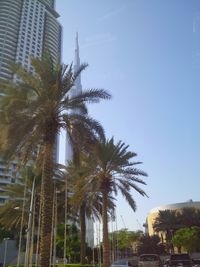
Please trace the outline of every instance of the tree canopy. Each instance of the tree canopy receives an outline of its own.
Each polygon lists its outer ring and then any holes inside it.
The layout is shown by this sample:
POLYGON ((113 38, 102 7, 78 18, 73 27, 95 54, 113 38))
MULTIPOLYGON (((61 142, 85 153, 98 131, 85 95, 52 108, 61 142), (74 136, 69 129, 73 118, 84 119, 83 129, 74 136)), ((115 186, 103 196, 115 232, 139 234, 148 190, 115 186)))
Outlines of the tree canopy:
POLYGON ((200 250, 200 227, 198 227, 194 226, 189 228, 188 227, 177 230, 173 237, 172 241, 174 245, 178 247, 181 252, 181 248, 185 249, 186 251, 190 253, 192 252, 196 252, 200 250))
POLYGON ((36 154, 41 161, 42 170, 41 191, 42 204, 41 215, 41 242, 40 246, 41 266, 45 267, 49 265, 49 261, 51 238, 52 216, 53 188, 53 173, 55 162, 54 154, 55 152, 55 141, 59 133, 61 128, 67 131, 69 139, 72 144, 76 144, 85 137, 105 135, 100 124, 89 116, 86 103, 97 103, 102 99, 109 99, 111 95, 102 89, 91 89, 74 96, 69 96, 77 78, 81 71, 85 69, 87 65, 81 65, 80 69, 74 74, 71 65, 66 65, 54 64, 51 55, 47 52, 42 59, 36 58, 31 60, 31 64, 33 68, 32 72, 28 71, 20 65, 13 64, 13 70, 16 80, 0 80, 0 149, 7 159, 20 158, 22 162, 25 162, 36 154))

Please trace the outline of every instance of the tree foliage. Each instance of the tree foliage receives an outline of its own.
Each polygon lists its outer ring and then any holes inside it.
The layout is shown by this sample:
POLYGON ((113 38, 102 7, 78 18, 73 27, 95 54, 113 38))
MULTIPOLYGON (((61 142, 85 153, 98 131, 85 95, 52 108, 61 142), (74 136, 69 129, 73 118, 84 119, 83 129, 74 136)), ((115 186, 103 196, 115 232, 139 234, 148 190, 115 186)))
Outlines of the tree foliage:
POLYGON ((14 232, 10 230, 9 230, 4 226, 0 224, 0 244, 2 240, 3 241, 4 238, 13 238, 14 234, 14 232))
POLYGON ((186 251, 190 253, 192 252, 196 252, 200 250, 200 227, 192 226, 194 227, 187 228, 189 227, 178 229, 173 237, 173 240, 172 240, 175 246, 177 246, 181 251, 181 248, 185 249, 186 251))
POLYGON ((200 227, 200 210, 193 208, 184 208, 180 210, 160 210, 156 219, 155 220, 153 227, 156 232, 162 231, 167 232, 169 236, 171 230, 173 233, 177 230, 181 228, 195 226, 200 227))
POLYGON ((42 171, 42 186, 41 193, 42 201, 41 224, 41 241, 40 246, 41 266, 45 267, 49 265, 49 261, 51 237, 53 189, 53 179, 55 144, 56 138, 62 127, 66 130, 71 143, 76 144, 85 136, 99 136, 103 134, 103 130, 100 124, 89 116, 86 103, 96 103, 103 99, 109 99, 110 95, 105 90, 99 89, 90 89, 75 96, 69 95, 80 72, 85 69, 88 65, 82 65, 77 73, 73 73, 71 65, 66 65, 54 64, 52 58, 49 53, 46 53, 42 59, 32 59, 31 64, 34 70, 33 72, 29 72, 21 66, 17 65, 13 65, 13 73, 19 78, 15 81, 5 80, 0 80, 0 149, 9 160, 20 157, 23 163, 37 153, 41 161, 42 171))
POLYGON ((135 167, 141 162, 136 162, 132 161, 135 156, 136 158, 136 153, 129 151, 127 145, 121 141, 120 141, 115 144, 113 137, 109 140, 100 140, 95 147, 95 149, 89 154, 90 160, 90 164, 94 167, 91 173, 88 177, 87 183, 83 186, 86 188, 91 184, 95 184, 96 191, 100 192, 102 199, 102 211, 103 233, 103 261, 104 267, 109 267, 110 263, 109 250, 108 225, 109 216, 108 212, 110 207, 109 204, 109 200, 112 194, 115 198, 118 194, 120 192, 134 212, 136 209, 136 204, 132 194, 132 190, 134 190, 143 196, 146 196, 146 192, 137 185, 140 184, 145 185, 145 183, 140 177, 148 176, 145 172, 135 167))
POLYGON ((142 235, 142 231, 129 231, 129 230, 125 228, 120 230, 119 230, 109 234, 109 238, 111 243, 113 242, 117 245, 117 249, 122 250, 128 249, 132 249, 134 243, 138 241, 139 240, 141 235, 142 235))
POLYGON ((21 226, 22 218, 22 214, 23 212, 23 227, 27 227, 30 205, 31 194, 33 182, 34 178, 36 180, 35 187, 35 195, 34 193, 35 200, 36 220, 38 220, 39 212, 40 191, 41 177, 41 173, 37 169, 30 165, 25 168, 21 169, 18 173, 17 183, 6 184, 3 188, 5 192, 3 193, 9 197, 9 201, 4 204, 4 205, 0 207, 0 221, 6 228, 11 229, 15 229, 19 230, 21 226))
POLYGON ((165 250, 164 246, 160 243, 160 239, 159 236, 155 235, 151 236, 145 234, 143 235, 142 235, 139 241, 140 241, 138 247, 138 254, 152 254, 150 253, 157 254, 162 254, 166 251, 165 250))
POLYGON ((200 210, 191 207, 187 207, 182 209, 176 210, 160 210, 157 217, 154 222, 153 227, 156 232, 161 234, 163 237, 163 233, 164 233, 164 237, 162 241, 166 241, 166 246, 167 250, 171 250, 173 253, 174 249, 174 248, 173 244, 178 246, 179 235, 175 242, 171 242, 174 236, 179 230, 179 229, 196 226, 196 227, 200 227, 200 210))
MULTIPOLYGON (((78 262, 79 262, 80 258, 80 235, 79 230, 75 224, 70 224, 72 225, 67 225, 66 231, 67 243, 66 250, 66 254, 65 254, 68 261, 73 263, 78 262)), ((63 257, 64 253, 63 248, 64 250, 64 234, 65 228, 64 224, 59 224, 57 230, 56 246, 57 256, 61 258, 63 257)))

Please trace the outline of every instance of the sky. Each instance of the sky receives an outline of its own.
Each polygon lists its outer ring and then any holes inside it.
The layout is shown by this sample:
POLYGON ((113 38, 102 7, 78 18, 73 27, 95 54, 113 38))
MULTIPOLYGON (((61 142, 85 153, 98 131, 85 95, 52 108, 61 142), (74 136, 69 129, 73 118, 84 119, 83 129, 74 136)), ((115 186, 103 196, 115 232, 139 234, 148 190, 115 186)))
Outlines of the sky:
MULTIPOLYGON (((199 179, 200 169, 200 125, 199 121, 200 107, 200 0, 65 0, 56 0, 56 9, 60 15, 59 20, 63 28, 63 39, 62 58, 64 63, 71 63, 74 58, 75 36, 78 31, 81 63, 86 62, 90 65, 81 75, 83 88, 102 88, 108 90, 112 96, 111 100, 89 105, 90 115, 103 124, 107 138, 114 136, 116 141, 121 140, 130 146, 130 150, 137 153, 136 161, 142 161, 141 169, 148 173, 148 177, 143 180, 148 184, 142 187, 148 195, 148 198, 140 196, 137 192, 132 192, 137 205, 137 211, 133 212, 123 198, 119 195, 117 203, 117 225, 118 229, 126 227, 130 230, 144 230, 143 224, 150 210, 162 205, 188 201, 190 198, 194 201, 200 201, 199 179)), ((60 160, 64 158, 64 145, 61 143, 60 160)))

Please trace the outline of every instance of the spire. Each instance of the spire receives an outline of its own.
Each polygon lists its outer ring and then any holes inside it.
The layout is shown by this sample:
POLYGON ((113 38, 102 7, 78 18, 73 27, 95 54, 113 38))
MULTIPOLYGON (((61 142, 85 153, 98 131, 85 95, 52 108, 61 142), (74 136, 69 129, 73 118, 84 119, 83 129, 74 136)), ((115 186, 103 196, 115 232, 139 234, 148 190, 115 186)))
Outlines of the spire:
MULTIPOLYGON (((78 32, 76 32, 75 44, 75 48, 74 63, 74 67, 73 69, 75 74, 79 69, 81 64, 80 65, 79 49, 78 34, 78 32)), ((81 79, 81 75, 79 75, 79 78, 78 76, 75 82, 75 86, 74 93, 77 94, 81 92, 82 90, 81 79)))
POLYGON ((75 50, 74 65, 74 71, 78 71, 76 70, 80 67, 80 63, 79 50, 78 36, 78 32, 76 32, 75 46, 75 50))
POLYGON ((75 48, 76 46, 76 52, 77 50, 79 54, 79 49, 78 36, 78 32, 76 32, 76 44, 75 48))

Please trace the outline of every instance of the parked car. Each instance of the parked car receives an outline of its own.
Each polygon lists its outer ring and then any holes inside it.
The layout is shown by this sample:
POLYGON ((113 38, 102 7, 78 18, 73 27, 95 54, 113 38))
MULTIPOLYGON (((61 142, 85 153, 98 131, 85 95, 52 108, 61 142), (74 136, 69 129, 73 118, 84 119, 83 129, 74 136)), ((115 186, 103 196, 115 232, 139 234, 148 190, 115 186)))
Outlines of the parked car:
POLYGON ((141 255, 140 255, 138 263, 138 267, 160 267, 164 266, 162 264, 162 262, 160 258, 159 255, 155 254, 143 254, 141 255))
POLYGON ((111 267, 132 267, 132 263, 131 265, 130 261, 124 260, 120 260, 113 262, 111 265, 111 267))
POLYGON ((180 253, 182 254, 171 254, 170 257, 168 264, 168 266, 173 267, 192 267, 193 265, 192 266, 192 261, 189 254, 185 253, 180 253))

